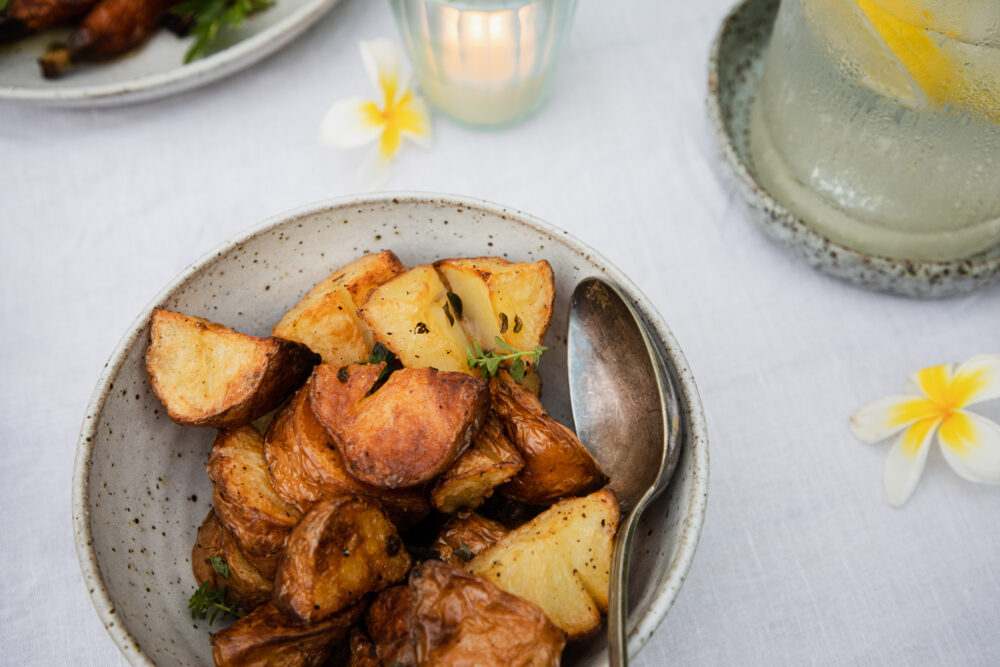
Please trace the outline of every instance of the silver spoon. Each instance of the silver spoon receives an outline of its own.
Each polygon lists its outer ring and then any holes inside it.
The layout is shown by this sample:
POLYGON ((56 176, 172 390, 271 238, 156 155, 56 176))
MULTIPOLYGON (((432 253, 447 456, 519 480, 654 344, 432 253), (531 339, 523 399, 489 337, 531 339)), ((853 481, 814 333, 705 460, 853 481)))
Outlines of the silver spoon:
POLYGON ((587 278, 576 287, 571 300, 567 340, 569 384, 573 415, 578 436, 609 476, 621 506, 623 520, 616 536, 611 567, 608 624, 609 655, 611 666, 627 666, 628 559, 639 518, 643 510, 664 489, 672 474, 680 451, 680 413, 677 395, 670 381, 664 360, 636 311, 617 287, 599 278, 587 278))

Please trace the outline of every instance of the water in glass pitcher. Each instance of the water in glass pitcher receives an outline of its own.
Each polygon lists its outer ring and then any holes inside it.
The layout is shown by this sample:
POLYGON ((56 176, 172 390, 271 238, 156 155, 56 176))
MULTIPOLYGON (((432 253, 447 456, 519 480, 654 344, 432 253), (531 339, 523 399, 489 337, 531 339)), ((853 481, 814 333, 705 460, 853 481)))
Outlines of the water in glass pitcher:
POLYGON ((751 155, 758 178, 773 195, 823 234, 850 247, 887 256, 921 260, 946 260, 972 256, 1000 243, 1000 0, 783 0, 774 28, 750 122, 751 155))

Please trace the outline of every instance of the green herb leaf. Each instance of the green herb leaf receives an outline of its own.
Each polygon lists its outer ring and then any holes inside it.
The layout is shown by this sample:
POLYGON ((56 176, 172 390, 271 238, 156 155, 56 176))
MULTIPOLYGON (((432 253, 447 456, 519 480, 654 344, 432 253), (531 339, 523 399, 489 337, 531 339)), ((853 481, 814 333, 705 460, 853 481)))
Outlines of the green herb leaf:
POLYGON ((227 580, 230 575, 229 567, 225 560, 217 556, 211 556, 210 560, 213 570, 227 580))
POLYGON ((521 383, 526 373, 526 364, 523 357, 530 355, 537 367, 541 354, 548 349, 544 346, 536 346, 533 350, 523 351, 515 349, 498 336, 494 339, 499 347, 510 352, 506 354, 498 354, 492 350, 484 352, 478 342, 474 343, 475 353, 467 347, 467 364, 470 370, 481 369, 489 376, 495 376, 503 363, 509 360, 513 360, 510 365, 509 370, 512 377, 516 382, 521 383))
MULTIPOLYGON (((193 620, 209 618, 209 625, 213 624, 219 613, 227 614, 240 618, 246 614, 236 605, 226 605, 226 585, 222 586, 220 590, 216 590, 209 587, 209 581, 202 583, 193 595, 189 598, 188 605, 193 620)), ((213 569, 215 564, 213 559, 213 569)))
POLYGON ((369 394, 373 393, 380 388, 392 373, 403 368, 403 364, 399 360, 393 352, 380 342, 376 342, 372 349, 368 362, 368 364, 379 364, 384 362, 386 364, 381 372, 369 394))
POLYGON ((525 374, 525 365, 523 358, 519 357, 509 366, 509 372, 511 376, 516 382, 520 383, 523 381, 525 374))
POLYGON ((0 11, 4 11, 6 9, 8 5, 10 0, 0 0, 0 11))
POLYGON ((453 554, 464 562, 469 562, 475 555, 468 546, 465 542, 462 542, 459 549, 453 549, 453 554))
POLYGON ((185 55, 184 62, 188 63, 200 56, 204 55, 213 41, 222 33, 243 23, 249 16, 271 6, 275 0, 182 0, 170 11, 175 15, 193 20, 194 24, 190 32, 196 39, 185 55))

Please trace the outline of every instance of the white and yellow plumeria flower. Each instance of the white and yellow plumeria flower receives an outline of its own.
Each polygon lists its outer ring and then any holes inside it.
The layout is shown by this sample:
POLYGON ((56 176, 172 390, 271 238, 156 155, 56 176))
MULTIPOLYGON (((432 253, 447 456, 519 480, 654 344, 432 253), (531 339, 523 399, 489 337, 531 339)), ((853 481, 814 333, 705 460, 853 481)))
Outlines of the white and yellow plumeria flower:
POLYGON ((389 39, 359 42, 361 57, 369 77, 381 95, 381 101, 357 96, 337 102, 325 114, 320 127, 320 138, 323 143, 338 148, 358 148, 377 141, 377 149, 362 167, 359 187, 365 190, 376 189, 387 181, 390 173, 389 166, 405 138, 423 147, 429 147, 431 139, 430 114, 425 100, 415 94, 411 87, 411 75, 404 67, 400 52, 389 39))
POLYGON ((909 498, 922 474, 933 437, 936 431, 942 455, 957 474, 970 481, 1000 485, 1000 425, 982 416, 964 410, 967 406, 1000 397, 1000 355, 981 355, 973 358, 960 365, 948 364, 926 368, 911 375, 907 383, 907 394, 885 397, 858 411, 850 420, 853 434, 864 442, 875 443, 900 433, 887 458, 884 471, 885 486, 891 505, 899 507, 909 498))

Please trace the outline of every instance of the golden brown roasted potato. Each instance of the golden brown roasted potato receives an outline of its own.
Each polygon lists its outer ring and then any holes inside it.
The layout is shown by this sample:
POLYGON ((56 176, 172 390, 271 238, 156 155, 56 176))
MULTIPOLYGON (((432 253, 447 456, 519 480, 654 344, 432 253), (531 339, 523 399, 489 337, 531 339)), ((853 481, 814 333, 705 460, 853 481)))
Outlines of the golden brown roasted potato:
POLYGON ((531 504, 548 504, 561 498, 583 494, 601 487, 607 482, 607 478, 594 458, 583 446, 572 431, 549 417, 538 398, 519 385, 504 371, 491 380, 492 408, 525 461, 525 466, 512 480, 501 487, 501 492, 523 502, 531 504))
POLYGON ((334 615, 314 624, 304 624, 283 614, 273 604, 269 603, 261 606, 229 627, 213 635, 211 639, 214 664, 220 667, 317 667, 324 664, 336 645, 345 638, 350 627, 363 613, 363 608, 360 604, 349 607, 334 615))
POLYGON ((479 554, 464 567, 467 571, 482 576, 506 591, 532 601, 544 610, 550 620, 565 632, 571 640, 595 634, 601 625, 600 614, 607 610, 611 553, 620 515, 618 504, 612 490, 602 490, 582 498, 573 498, 561 501, 527 523, 503 536, 496 544, 479 554))
POLYGON ((474 438, 472 444, 436 481, 431 492, 431 504, 443 513, 452 513, 461 509, 474 509, 493 493, 494 489, 518 473, 524 466, 524 462, 518 451, 504 434, 501 424, 494 414, 490 412, 478 434, 474 438))
POLYGON ((393 352, 406 368, 432 367, 444 371, 453 371, 471 374, 467 360, 468 341, 459 322, 447 291, 438 274, 432 266, 426 265, 411 269, 380 286, 369 295, 359 313, 362 319, 370 326, 375 338, 393 352))
POLYGON ((319 500, 340 495, 359 495, 377 502, 392 522, 403 530, 422 520, 431 511, 425 490, 419 489, 387 489, 373 486, 358 480, 348 472, 330 436, 317 420, 309 404, 310 382, 296 393, 292 400, 276 417, 265 437, 264 454, 271 482, 279 496, 304 513, 319 500))
POLYGON ((412 592, 406 584, 387 588, 376 597, 368 609, 365 620, 369 636, 375 645, 377 654, 383 665, 398 663, 407 667, 416 666, 416 655, 409 629, 410 606, 412 601, 412 592))
POLYGON ((151 341, 146 353, 146 365, 154 392, 165 407, 170 418, 179 424, 223 428, 238 427, 253 421, 279 405, 281 401, 305 381, 319 357, 302 344, 277 338, 259 338, 242 334, 220 324, 156 308, 151 318, 151 341))
POLYGON ((427 368, 397 370, 374 394, 368 395, 385 365, 358 365, 338 368, 325 364, 317 367, 311 380, 310 404, 318 420, 331 435, 351 474, 364 482, 387 488, 410 487, 425 483, 446 469, 466 449, 481 426, 488 410, 489 390, 485 381, 459 373, 439 371, 427 368))
POLYGON ((305 622, 315 622, 356 602, 368 593, 379 591, 404 577, 410 566, 410 559, 394 527, 374 504, 357 497, 343 496, 317 502, 290 534, 275 580, 274 602, 281 610, 305 622))
POLYGON ((382 667, 382 662, 379 660, 375 646, 365 632, 356 627, 351 629, 350 638, 350 651, 348 667, 382 667))
POLYGON ((247 559, 267 578, 273 578, 288 534, 299 521, 301 514, 276 494, 269 480, 263 454, 263 438, 254 427, 247 425, 234 430, 222 431, 216 438, 209 456, 207 471, 214 485, 213 501, 215 512, 224 526, 230 530, 247 559))
POLYGON ((270 600, 273 586, 272 582, 261 574, 259 570, 250 563, 242 553, 233 537, 218 519, 211 509, 199 529, 191 558, 193 572, 198 586, 207 581, 212 589, 220 591, 225 587, 225 598, 229 604, 237 604, 240 609, 247 612, 270 600), (214 568, 210 561, 212 557, 221 558, 225 563, 228 576, 224 576, 214 568))
POLYGON ((452 517, 442 528, 431 547, 439 553, 443 561, 457 567, 462 567, 473 558, 498 542, 509 530, 502 524, 472 512, 463 512, 452 517))
MULTIPOLYGON (((512 263, 497 256, 440 260, 434 264, 452 293, 458 296, 462 304, 463 315, 461 322, 469 338, 478 341, 484 349, 496 349, 495 337, 499 337, 514 349, 529 351, 541 343, 550 323, 555 292, 553 273, 550 264, 544 260, 531 263, 512 263)), ((524 357, 527 363, 531 357, 524 357)))
POLYGON ((272 330, 272 335, 303 343, 322 356, 323 362, 338 366, 367 361, 373 342, 371 332, 358 316, 357 311, 373 290, 393 277, 407 270, 392 251, 383 251, 362 257, 339 270, 318 284, 295 306, 285 314, 272 330))
POLYGON ((443 667, 465 665, 506 667, 511 666, 558 667, 565 640, 562 632, 550 621, 539 607, 527 600, 505 592, 485 578, 471 575, 447 564, 432 560, 421 563, 411 573, 409 586, 413 593, 410 629, 416 649, 417 664, 443 667))

